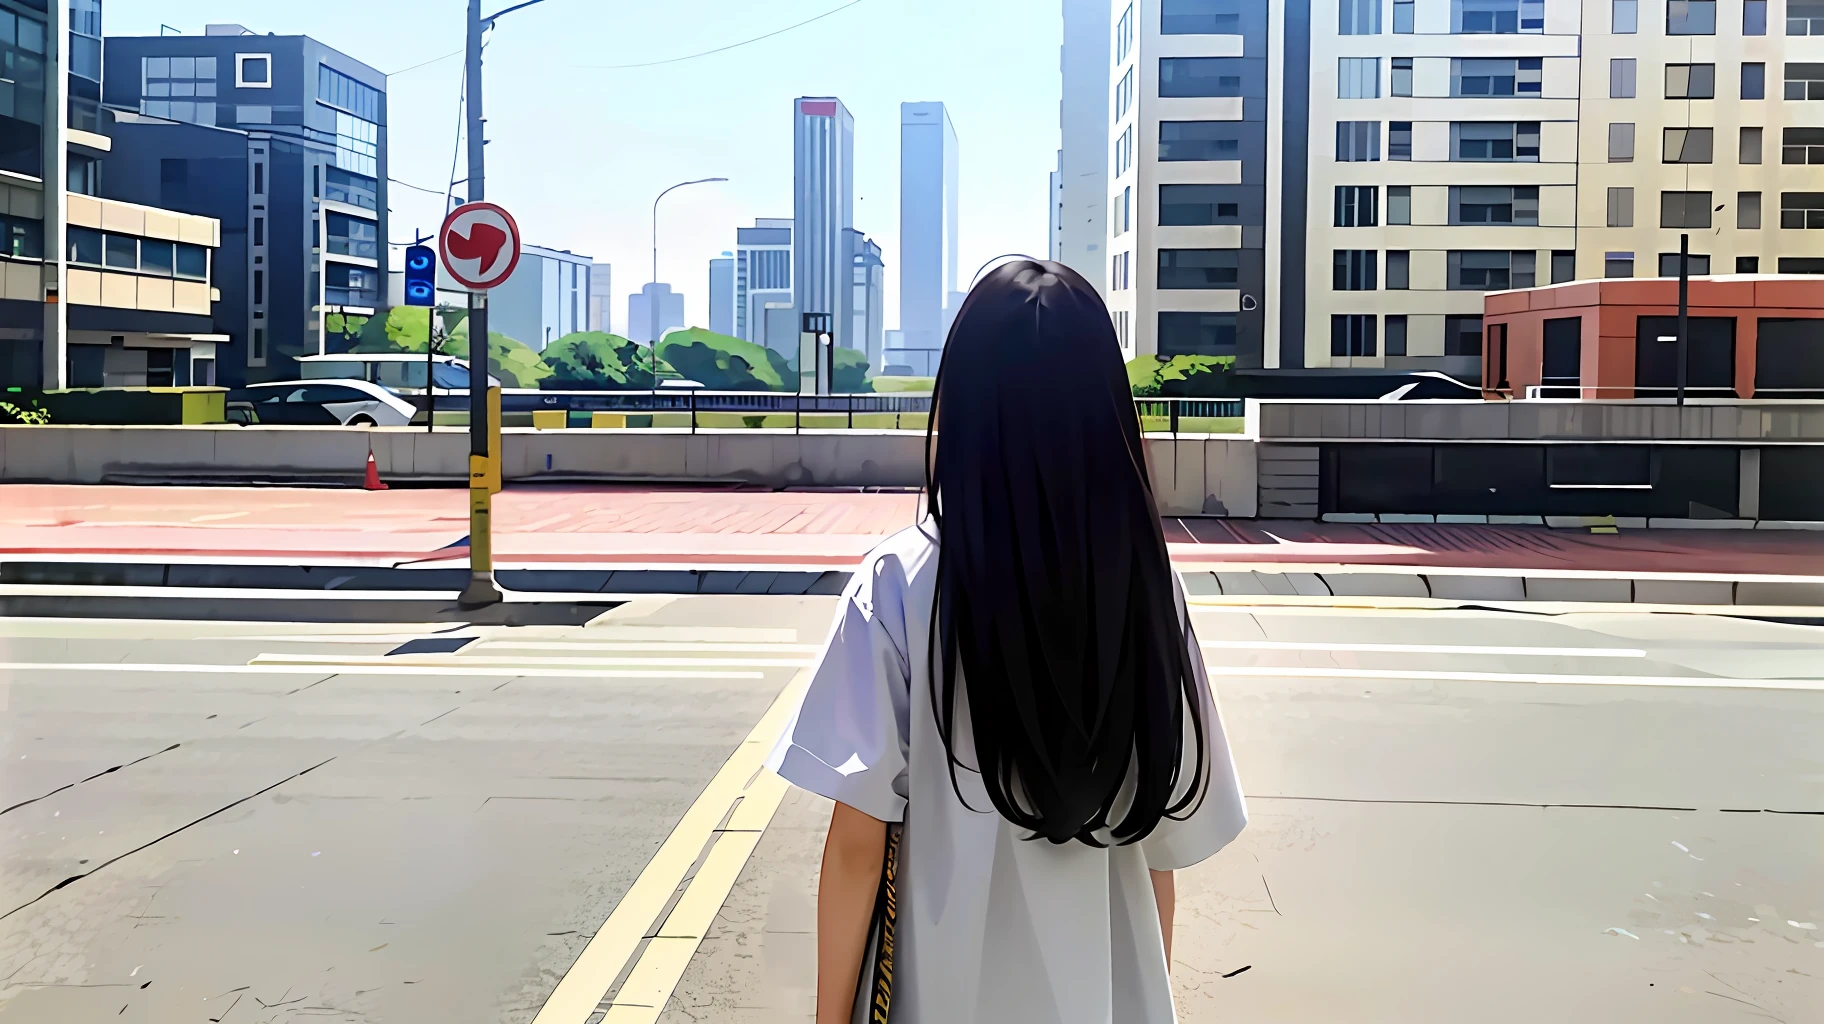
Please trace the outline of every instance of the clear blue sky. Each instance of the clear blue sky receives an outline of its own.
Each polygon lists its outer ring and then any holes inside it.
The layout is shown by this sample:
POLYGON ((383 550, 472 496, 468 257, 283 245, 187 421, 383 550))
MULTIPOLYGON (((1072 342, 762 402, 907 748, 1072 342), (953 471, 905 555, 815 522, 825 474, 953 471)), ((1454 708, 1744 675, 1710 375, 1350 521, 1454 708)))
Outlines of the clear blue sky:
MULTIPOLYGON (((489 42, 485 108, 490 120, 488 198, 512 209, 531 243, 587 254, 614 265, 616 330, 625 326, 625 294, 651 278, 651 200, 664 186, 690 178, 725 175, 732 181, 680 190, 666 199, 660 222, 660 277, 686 293, 689 321, 707 322, 707 261, 734 244, 734 228, 759 216, 792 216, 791 100, 798 95, 838 95, 856 116, 857 226, 883 245, 888 265, 888 328, 897 325, 898 104, 935 99, 949 105, 961 151, 962 282, 983 262, 1007 251, 1045 255, 1047 183, 1058 142, 1060 0, 866 0, 811 25, 728 53, 654 68, 601 71, 587 66, 667 59, 756 36, 840 6, 843 0, 665 0, 549 0, 502 20, 489 42)), ((259 33, 308 34, 389 74, 462 47, 464 0, 319 0, 283 5, 261 0, 104 0, 104 29, 107 35, 156 34, 161 23, 190 34, 213 22, 238 22, 259 33)), ((389 128, 393 177, 441 190, 450 177, 462 61, 454 57, 391 79, 389 128)), ((432 231, 440 218, 441 199, 394 187, 393 240, 409 240, 414 228, 432 231)))

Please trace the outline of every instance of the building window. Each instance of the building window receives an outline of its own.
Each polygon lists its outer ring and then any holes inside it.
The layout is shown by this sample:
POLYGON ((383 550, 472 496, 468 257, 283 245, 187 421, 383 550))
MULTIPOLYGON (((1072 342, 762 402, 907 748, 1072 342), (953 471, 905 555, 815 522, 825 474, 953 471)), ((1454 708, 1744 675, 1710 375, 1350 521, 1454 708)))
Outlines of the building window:
POLYGON ((66 178, 68 190, 74 193, 93 196, 99 194, 99 182, 101 163, 98 159, 72 154, 68 158, 66 178))
POLYGON ((1410 252, 1406 250, 1390 250, 1386 257, 1386 288, 1390 290, 1408 290, 1410 286, 1410 252))
POLYGON ((1824 63, 1789 63, 1784 66, 1784 100, 1817 100, 1824 99, 1824 63))
POLYGON ((1393 32, 1397 34, 1412 34, 1414 30, 1414 0, 1394 0, 1393 7, 1393 32))
POLYGON ((1245 122, 1233 121, 1161 121, 1159 158, 1161 162, 1237 160, 1241 159, 1239 136, 1245 122))
POLYGON ((1713 142, 1714 128, 1668 128, 1663 131, 1663 143, 1662 162, 1670 164, 1708 164, 1713 162, 1713 142))
POLYGON ((208 125, 217 124, 217 63, 214 57, 147 57, 141 59, 141 90, 140 113, 148 116, 208 125))
POLYGON ((1160 224, 1164 226, 1195 226, 1241 223, 1240 204, 1245 186, 1187 184, 1183 185, 1161 185, 1159 189, 1160 224))
POLYGON ((1166 57, 1159 60, 1159 96, 1192 98, 1257 96, 1262 94, 1260 72, 1264 71, 1264 61, 1256 58, 1222 57, 1166 57))
POLYGON ((1824 164, 1824 128, 1784 128, 1782 132, 1782 146, 1781 163, 1787 165, 1824 164))
POLYGON ((320 63, 317 99, 321 102, 368 122, 379 122, 382 118, 382 91, 320 63))
MULTIPOLYGON (((1689 276, 1707 276, 1711 273, 1710 258, 1707 254, 1686 254, 1685 259, 1686 267, 1685 274, 1689 276)), ((1679 253, 1660 253, 1659 258, 1658 276, 1675 278, 1681 275, 1679 253)))
POLYGON ((1385 354, 1390 357, 1405 356, 1407 345, 1408 319, 1405 314, 1385 316, 1385 354))
POLYGON ((1716 3, 1712 0, 1669 0, 1667 12, 1667 36, 1715 35, 1716 15, 1716 3))
POLYGON ((1609 127, 1608 140, 1608 158, 1610 162, 1632 162, 1634 155, 1635 124, 1631 123, 1611 123, 1609 127))
POLYGON ((1711 228, 1712 193, 1691 191, 1662 191, 1661 196, 1660 227, 1665 228, 1711 228))
POLYGON ((271 54, 235 54, 236 79, 235 84, 237 88, 272 88, 271 54))
MULTIPOLYGON (((7 215, 0 215, 0 255, 31 259, 43 259, 45 255, 43 221, 7 215)), ((72 232, 79 229, 70 228, 72 232)))
POLYGON ((1551 262, 1551 283, 1556 284, 1575 280, 1575 251, 1558 250, 1552 253, 1551 262))
POLYGON ((252 171, 252 193, 256 196, 263 196, 265 192, 264 182, 265 176, 265 163, 254 163, 252 171))
POLYGON ((339 111, 335 114, 336 128, 336 145, 335 164, 343 169, 372 178, 378 178, 378 125, 339 111))
POLYGON ((1339 0, 1339 35, 1346 36, 1377 35, 1381 32, 1380 14, 1381 10, 1381 0, 1339 0))
POLYGON ((1336 357, 1370 357, 1376 355, 1376 317, 1371 314, 1332 314, 1332 333, 1331 356, 1336 357))
POLYGON ((1743 9, 1743 35, 1748 37, 1757 36, 1765 36, 1767 19, 1766 8, 1766 0, 1744 0, 1743 9))
POLYGON ((257 305, 265 302, 265 278, 264 271, 255 269, 252 274, 252 302, 257 305))
POLYGON ((1765 63, 1744 63, 1741 68, 1740 84, 1740 97, 1745 100, 1752 99, 1757 100, 1765 98, 1765 63))
POLYGON ((1781 229, 1824 229, 1824 192, 1782 192, 1780 224, 1781 229))
POLYGON ((1445 355, 1480 357, 1482 353, 1482 339, 1483 333, 1482 316, 1446 316, 1445 321, 1445 355))
POLYGON ((1540 128, 1538 122, 1452 122, 1452 159, 1459 161, 1537 162, 1540 158, 1540 128))
POLYGON ((1240 35, 1240 0, 1163 0, 1161 7, 1161 35, 1240 35))
POLYGON ((1411 186, 1388 186, 1387 195, 1387 224, 1392 225, 1410 225, 1412 221, 1412 201, 1411 186))
POLYGON ((1740 274, 1759 274, 1759 258, 1755 256, 1747 256, 1745 257, 1737 257, 1735 261, 1735 273, 1740 274))
POLYGON ((378 271, 368 268, 339 263, 330 263, 325 266, 325 302, 332 305, 351 305, 359 307, 377 307, 380 301, 380 284, 378 271))
POLYGON ((336 212, 326 213, 329 253, 377 260, 380 256, 377 223, 336 212))
POLYGON ((1378 186, 1337 186, 1335 190, 1334 223, 1336 227, 1375 227, 1378 222, 1378 186))
POLYGON ((1132 105, 1135 69, 1130 66, 1118 84, 1115 93, 1115 117, 1117 121, 1124 117, 1132 105))
POLYGON ((1333 255, 1333 291, 1371 291, 1377 289, 1377 274, 1378 256, 1375 250, 1334 250, 1333 255))
POLYGON ((1338 98, 1376 98, 1380 97, 1379 84, 1379 58, 1345 57, 1338 60, 1338 98))
POLYGON ((266 358, 265 332, 263 328, 253 328, 251 332, 252 339, 249 350, 249 359, 251 364, 257 366, 263 366, 266 358))
POLYGON ((1160 249, 1157 287, 1161 289, 1182 290, 1235 289, 1239 287, 1239 249, 1160 249))
POLYGON ((1121 221, 1123 233, 1131 229, 1132 215, 1132 199, 1133 191, 1132 186, 1125 186, 1122 195, 1121 221))
POLYGON ((1391 59, 1390 84, 1390 95, 1397 97, 1411 97, 1413 93, 1413 57, 1396 57, 1391 59))
POLYGON ((1452 0, 1452 32, 1462 34, 1543 33, 1543 0, 1452 0))
POLYGON ((1130 123, 1114 141, 1114 174, 1118 179, 1132 166, 1133 156, 1132 147, 1133 127, 1130 123))
POLYGON ((1628 279, 1634 277, 1634 254, 1630 252, 1606 252, 1604 266, 1604 277, 1608 279, 1628 279))
POLYGON ((1736 209, 1737 217, 1737 228, 1741 230, 1760 230, 1762 221, 1762 193, 1757 192, 1738 192, 1736 209))
MULTIPOLYGON (((1786 14, 1786 36, 1813 36, 1824 35, 1824 3, 1788 2, 1786 14)), ((1764 34, 1764 25, 1765 16, 1763 3, 1762 19, 1763 31, 1756 34, 1764 34)))
POLYGON ((1763 129, 1759 127, 1742 127, 1740 131, 1738 154, 1738 163, 1745 165, 1757 165, 1763 163, 1763 129))
POLYGON ((1610 63, 1610 98, 1634 98, 1636 94, 1636 60, 1632 58, 1612 59, 1610 63))
POLYGON ((254 217, 252 220, 252 245, 256 247, 264 246, 265 242, 265 217, 254 217))
MULTIPOLYGON (((329 167, 325 175, 324 198, 369 210, 378 210, 378 183, 376 179, 336 167, 329 167)), ((256 164, 256 175, 261 166, 256 164)))
POLYGON ((110 234, 105 236, 104 245, 104 265, 109 269, 138 271, 138 239, 131 236, 110 234))
POLYGON ((1160 356, 1191 355, 1233 356, 1237 349, 1237 317, 1235 313, 1159 312, 1157 324, 1157 349, 1160 356))
POLYGON ((1485 291, 1532 287, 1535 283, 1536 252, 1528 251, 1498 251, 1471 250, 1447 252, 1447 288, 1451 290, 1466 290, 1485 291))
POLYGON ((1451 186, 1450 191, 1450 223, 1454 225, 1538 225, 1539 191, 1538 186, 1451 186))
POLYGON ((1133 29, 1134 7, 1130 4, 1119 19, 1116 34, 1116 44, 1115 63, 1118 65, 1124 62, 1131 49, 1133 40, 1133 29))
POLYGON ((1715 95, 1715 64, 1667 64, 1665 71, 1665 99, 1712 99, 1715 95))
POLYGON ((1608 187, 1607 192, 1607 213, 1606 226, 1613 228, 1625 228, 1634 226, 1634 189, 1630 187, 1608 187))
POLYGON ((1787 257, 1779 259, 1777 265, 1778 273, 1785 274, 1793 274, 1816 275, 1824 274, 1824 258, 1810 257, 1787 257))
POLYGON ((1379 131, 1380 123, 1376 121, 1350 121, 1336 123, 1336 159, 1340 162, 1371 162, 1380 160, 1379 131))
POLYGON ((1452 60, 1451 96, 1456 97, 1485 97, 1542 96, 1542 58, 1499 59, 1477 58, 1457 58, 1452 60))
POLYGON ((98 267, 102 265, 104 244, 102 232, 91 229, 72 226, 66 229, 68 262, 79 265, 98 267))
POLYGON ((1611 23, 1611 34, 1634 34, 1638 32, 1637 0, 1612 0, 1611 23))
POLYGON ((1412 122, 1397 121, 1388 123, 1388 160, 1410 161, 1412 157, 1412 122))

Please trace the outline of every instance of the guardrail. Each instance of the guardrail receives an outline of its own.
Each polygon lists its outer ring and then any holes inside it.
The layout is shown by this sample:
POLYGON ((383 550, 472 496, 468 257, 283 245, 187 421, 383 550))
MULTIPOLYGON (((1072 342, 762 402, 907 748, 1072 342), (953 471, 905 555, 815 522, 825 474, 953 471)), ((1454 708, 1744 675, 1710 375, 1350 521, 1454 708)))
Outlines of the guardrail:
MULTIPOLYGON (((502 415, 532 414, 538 426, 538 414, 562 414, 558 426, 598 425, 628 428, 715 429, 926 429, 933 401, 930 394, 854 394, 812 395, 766 392, 728 392, 691 389, 648 391, 557 391, 510 389, 502 393, 502 415)), ((1135 408, 1147 432, 1223 433, 1236 431, 1222 420, 1238 420, 1245 415, 1245 401, 1238 399, 1136 398, 1135 408)), ((441 413, 466 411, 465 396, 437 396, 436 405, 441 413)), ((426 398, 412 395, 422 411, 426 398)))
MULTIPOLYGON (((1650 385, 1580 385, 1572 382, 1552 383, 1548 377, 1548 383, 1525 386, 1520 397, 1527 401, 1635 401, 1664 404, 1677 401, 1677 387, 1650 385)), ((1687 400, 1717 403, 1757 401, 1803 401, 1814 402, 1824 398, 1824 388, 1755 388, 1752 398, 1742 398, 1733 387, 1687 386, 1685 392, 1687 400)), ((1505 390, 1495 394, 1509 394, 1505 390)))

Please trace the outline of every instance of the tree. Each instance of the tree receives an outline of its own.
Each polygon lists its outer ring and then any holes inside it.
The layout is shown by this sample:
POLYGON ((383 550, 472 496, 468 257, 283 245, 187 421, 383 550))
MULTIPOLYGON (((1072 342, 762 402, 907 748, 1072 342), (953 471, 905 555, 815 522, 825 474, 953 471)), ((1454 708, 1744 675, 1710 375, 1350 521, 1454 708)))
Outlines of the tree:
POLYGON ((711 390, 740 391, 791 391, 787 382, 792 376, 789 362, 780 354, 770 349, 701 328, 692 328, 667 334, 657 347, 659 356, 685 378, 699 382, 711 390))
POLYGON ((1137 357, 1126 364, 1129 383, 1135 397, 1232 397, 1234 357, 1179 355, 1170 357, 1148 356, 1137 357))
MULTIPOLYGON (((552 369, 530 348, 517 340, 497 332, 489 332, 490 371, 499 378, 504 388, 538 389, 541 381, 554 375, 552 369)), ((470 339, 466 320, 454 329, 442 347, 442 353, 467 361, 469 357, 470 339)))
MULTIPOLYGON (((546 348, 542 358, 554 373, 539 385, 546 389, 646 390, 652 387, 655 367, 652 350, 623 337, 603 332, 576 332, 560 338, 546 348)), ((674 371, 661 359, 656 366, 660 377, 674 371)))
POLYGON ((872 393, 875 389, 869 373, 870 365, 865 353, 852 349, 839 347, 834 350, 832 388, 835 393, 844 394, 872 393))

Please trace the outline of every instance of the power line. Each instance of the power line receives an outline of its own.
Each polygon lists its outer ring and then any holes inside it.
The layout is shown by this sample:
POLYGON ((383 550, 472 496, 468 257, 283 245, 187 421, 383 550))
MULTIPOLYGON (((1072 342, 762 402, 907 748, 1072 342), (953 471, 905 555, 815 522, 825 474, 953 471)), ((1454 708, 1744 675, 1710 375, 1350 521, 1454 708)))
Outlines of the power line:
POLYGON ((391 73, 386 73, 386 78, 396 77, 421 68, 461 55, 464 51, 460 49, 452 52, 391 73))
POLYGON ((802 21, 768 33, 724 46, 687 55, 650 62, 610 65, 578 65, 586 69, 609 70, 644 68, 681 62, 724 52, 765 40, 805 26, 833 15, 854 6, 864 0, 850 0, 845 4, 802 21))
POLYGON ((439 192, 433 189, 427 188, 409 183, 393 177, 389 177, 388 181, 396 185, 402 186, 415 191, 420 192, 439 197, 443 197, 447 196, 448 192, 439 192))

